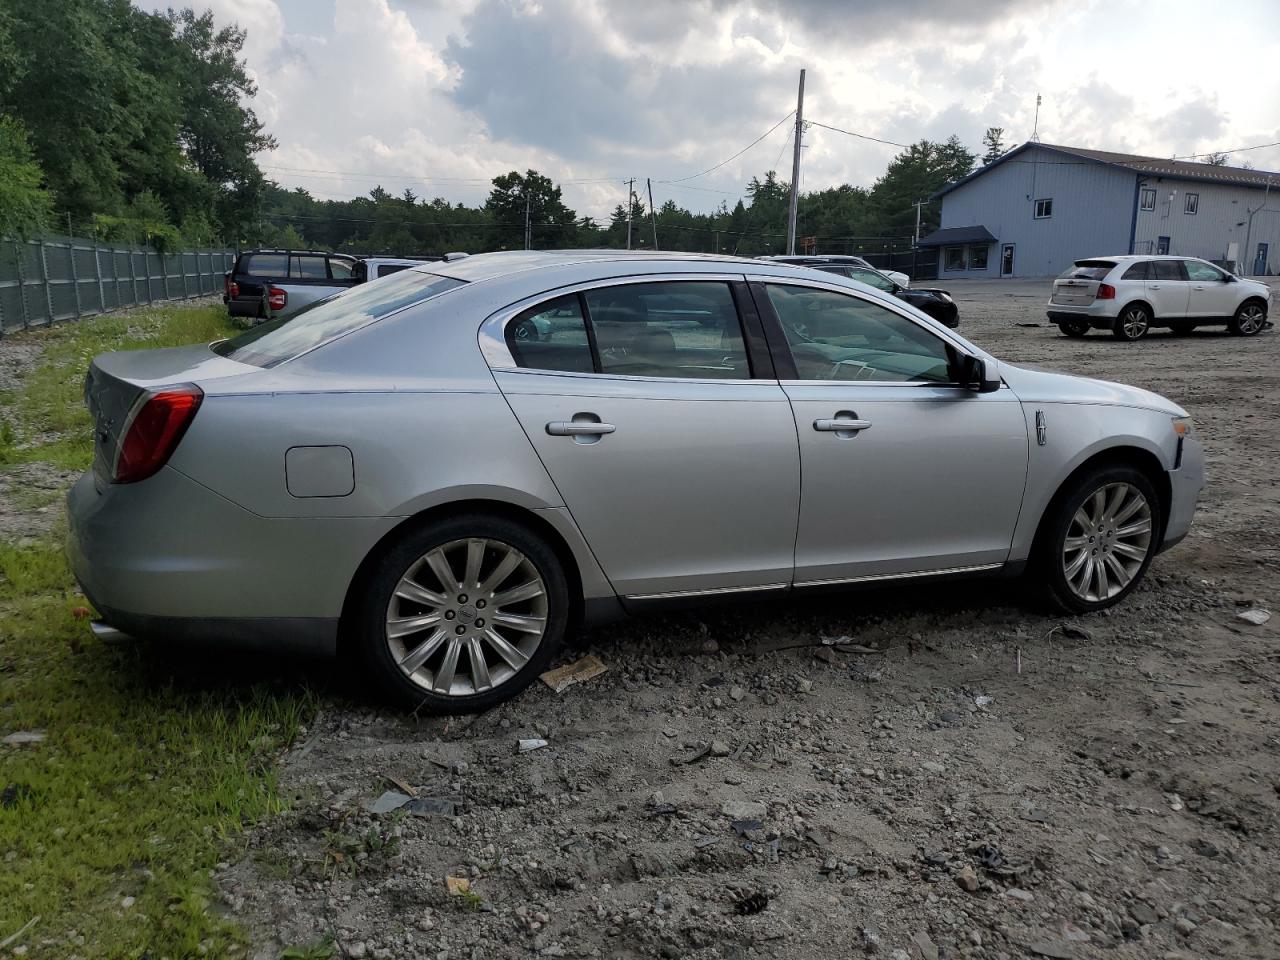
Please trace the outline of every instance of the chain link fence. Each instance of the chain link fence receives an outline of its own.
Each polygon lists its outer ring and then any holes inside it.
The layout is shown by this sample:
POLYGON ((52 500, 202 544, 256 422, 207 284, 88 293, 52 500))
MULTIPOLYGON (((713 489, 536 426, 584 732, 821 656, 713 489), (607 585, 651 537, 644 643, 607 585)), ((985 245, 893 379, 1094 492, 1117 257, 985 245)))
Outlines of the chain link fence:
POLYGON ((0 241, 0 335, 99 314, 124 307, 211 295, 222 291, 223 276, 234 264, 234 250, 192 250, 163 255, 148 247, 106 243, 73 237, 0 241))

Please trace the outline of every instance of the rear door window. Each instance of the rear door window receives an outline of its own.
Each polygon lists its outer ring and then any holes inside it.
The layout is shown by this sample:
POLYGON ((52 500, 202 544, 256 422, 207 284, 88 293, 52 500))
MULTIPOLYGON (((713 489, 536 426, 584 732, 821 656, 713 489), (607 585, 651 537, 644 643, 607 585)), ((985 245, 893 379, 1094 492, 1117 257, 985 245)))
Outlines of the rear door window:
POLYGON ((1149 261, 1141 261, 1131 265, 1125 272, 1122 277, 1123 280, 1130 280, 1145 281, 1148 277, 1149 261))
POLYGON ((442 294, 463 284, 462 280, 411 271, 390 278, 384 283, 359 285, 308 306, 294 314, 263 323, 238 336, 213 345, 214 352, 237 361, 262 367, 273 367, 323 344, 341 337, 401 309, 442 294))
POLYGON ((751 375, 741 324, 729 285, 719 281, 678 281, 613 286, 587 291, 584 295, 590 326, 596 342, 601 373, 617 375, 703 379, 749 379, 751 375))
POLYGON ((522 368, 577 373, 593 373, 595 369, 589 337, 579 294, 570 294, 525 310, 507 324, 505 334, 508 347, 517 365, 522 368))
POLYGON ((290 257, 289 279, 328 279, 325 256, 320 256, 295 255, 290 257))
POLYGON ((1152 280, 1162 281, 1181 281, 1187 279, 1181 262, 1174 260, 1156 260, 1150 262, 1150 271, 1148 278, 1152 280))
POLYGON ((288 276, 288 254, 276 254, 258 253, 244 258, 238 271, 246 276, 269 278, 283 278, 288 276))

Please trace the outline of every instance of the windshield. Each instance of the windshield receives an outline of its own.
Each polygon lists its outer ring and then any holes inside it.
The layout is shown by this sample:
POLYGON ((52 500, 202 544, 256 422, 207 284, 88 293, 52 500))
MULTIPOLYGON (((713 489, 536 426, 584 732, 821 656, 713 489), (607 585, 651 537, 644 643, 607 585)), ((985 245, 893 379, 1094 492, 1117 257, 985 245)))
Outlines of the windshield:
POLYGON ((213 345, 214 352, 237 361, 262 367, 271 367, 300 355, 322 344, 343 336, 403 308, 431 298, 461 285, 465 281, 414 271, 406 271, 376 282, 359 285, 312 304, 287 317, 278 318, 257 326, 236 337, 213 345))

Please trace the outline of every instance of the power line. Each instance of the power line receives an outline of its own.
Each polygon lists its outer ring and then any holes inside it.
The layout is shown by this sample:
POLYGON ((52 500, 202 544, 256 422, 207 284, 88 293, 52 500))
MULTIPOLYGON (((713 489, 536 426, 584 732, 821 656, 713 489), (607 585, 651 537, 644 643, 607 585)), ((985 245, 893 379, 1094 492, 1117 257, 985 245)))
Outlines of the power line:
POLYGON ((793 115, 795 111, 789 111, 785 116, 745 147, 730 157, 699 173, 681 178, 658 181, 662 183, 675 184, 701 177, 722 167, 741 156, 770 135, 793 115))
MULTIPOLYGON (((299 177, 307 179, 400 180, 431 182, 490 184, 493 178, 473 178, 424 176, 413 174, 366 173, 351 171, 325 170, 314 168, 295 168, 269 164, 262 164, 261 169, 285 173, 292 177, 299 177)), ((562 184, 579 183, 592 183, 625 182, 626 178, 614 177, 598 177, 596 178, 574 178, 555 181, 562 184)))
POLYGON ((851 131, 816 121, 808 120, 806 124, 829 130, 857 138, 906 149, 908 145, 872 136, 851 131))
POLYGON ((1192 159, 1202 157, 1243 152, 1280 146, 1280 141, 1270 143, 1260 144, 1228 150, 1218 150, 1202 153, 1176 156, 1169 158, 1174 160, 1185 159, 1192 159))

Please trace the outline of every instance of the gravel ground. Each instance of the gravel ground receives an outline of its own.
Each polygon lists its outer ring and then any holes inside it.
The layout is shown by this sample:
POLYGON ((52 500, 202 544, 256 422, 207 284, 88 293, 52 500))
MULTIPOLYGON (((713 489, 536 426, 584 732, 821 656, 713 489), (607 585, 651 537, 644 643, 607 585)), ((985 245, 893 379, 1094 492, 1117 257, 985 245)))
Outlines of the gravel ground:
POLYGON ((1216 331, 1123 344, 1101 334, 1069 341, 1043 320, 1046 283, 954 283, 965 333, 1005 359, 1141 385, 1169 395, 1193 412, 1206 443, 1211 477, 1192 536, 1156 561, 1144 586, 1113 612, 1077 620, 1050 619, 1024 603, 1013 585, 923 586, 633 621, 582 637, 564 659, 593 652, 609 672, 557 695, 540 684, 514 702, 475 718, 415 719, 329 705, 282 768, 293 811, 251 834, 247 859, 219 873, 226 908, 252 928, 260 958, 328 934, 341 957, 652 957, 1121 958, 1280 957, 1280 818, 1280 615, 1257 627, 1237 618, 1246 607, 1277 608, 1280 340, 1272 331, 1246 341, 1216 331), (436 812, 369 813, 368 806, 387 790, 417 793, 436 812), (547 747, 519 754, 518 738, 545 738, 547 747))

